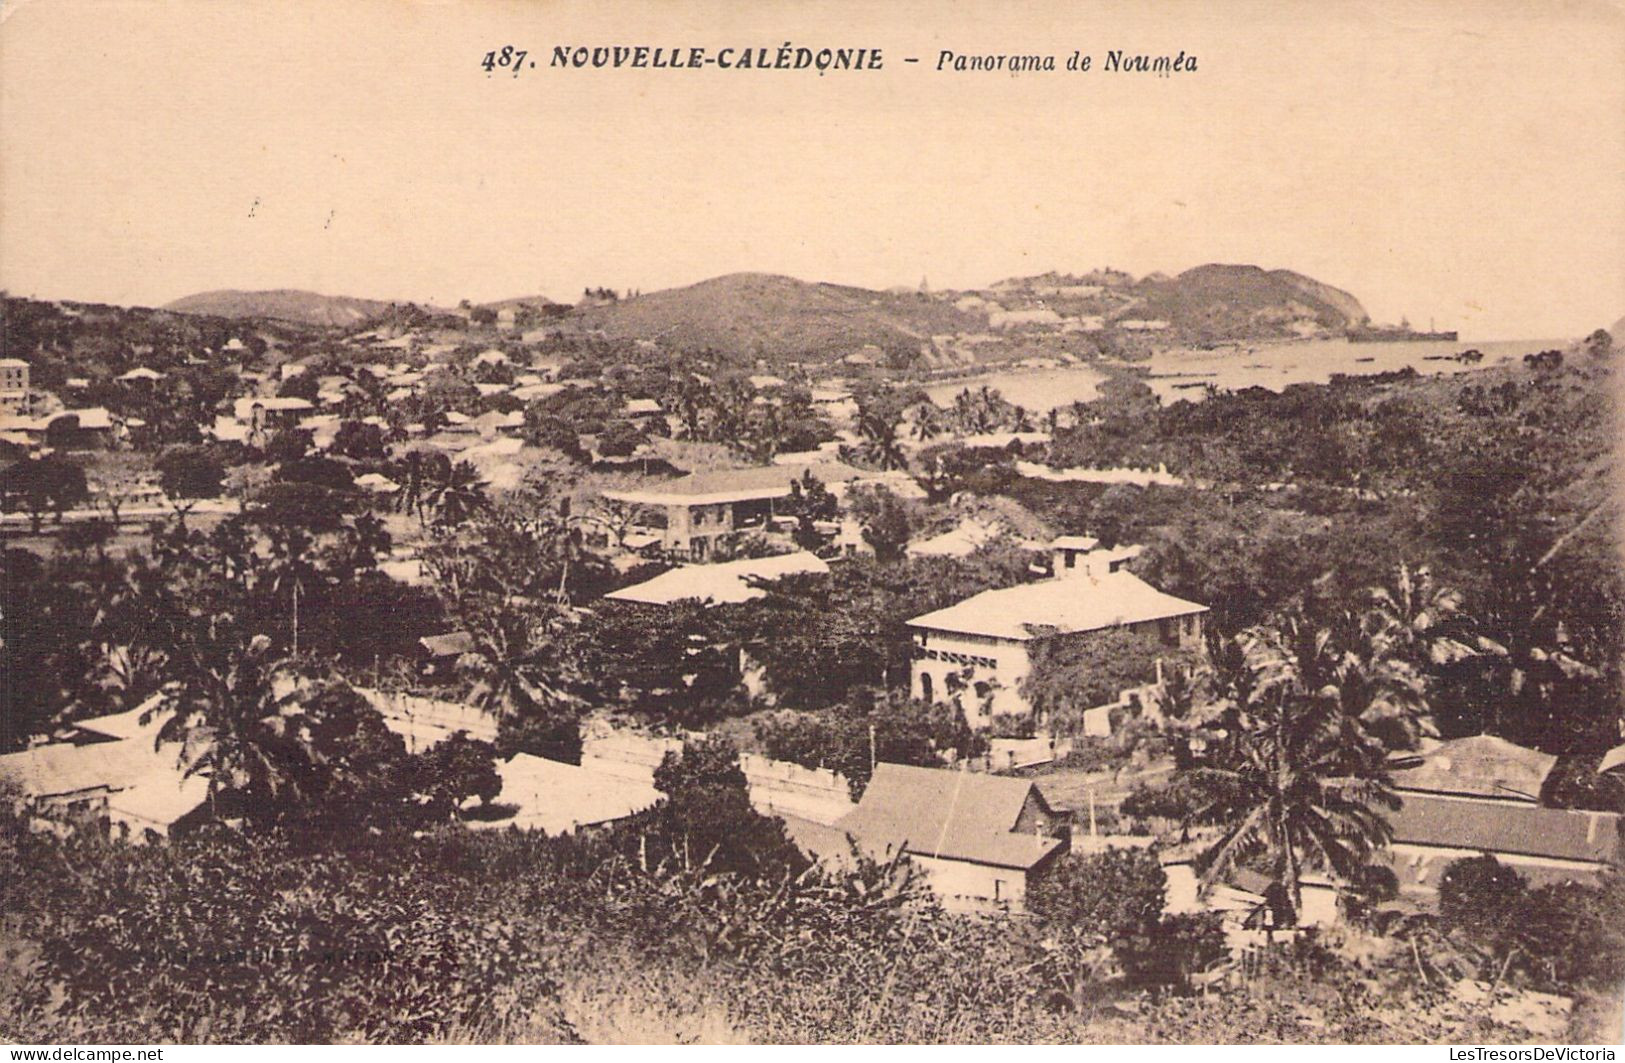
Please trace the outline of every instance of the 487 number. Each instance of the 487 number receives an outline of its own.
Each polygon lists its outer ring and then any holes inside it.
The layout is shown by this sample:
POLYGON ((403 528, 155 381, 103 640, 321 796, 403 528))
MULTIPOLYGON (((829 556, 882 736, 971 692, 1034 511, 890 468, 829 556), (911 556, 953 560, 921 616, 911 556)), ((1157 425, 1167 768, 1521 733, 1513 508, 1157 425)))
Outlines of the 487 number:
POLYGON ((523 68, 533 69, 535 65, 534 61, 528 61, 528 50, 516 48, 510 44, 486 53, 480 65, 489 75, 497 69, 512 70, 512 75, 517 77, 523 68))

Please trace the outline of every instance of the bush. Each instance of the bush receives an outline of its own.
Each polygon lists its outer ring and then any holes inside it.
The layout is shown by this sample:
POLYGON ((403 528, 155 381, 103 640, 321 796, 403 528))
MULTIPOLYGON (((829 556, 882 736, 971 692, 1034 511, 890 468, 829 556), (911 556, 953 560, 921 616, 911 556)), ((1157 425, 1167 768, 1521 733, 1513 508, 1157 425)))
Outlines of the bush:
POLYGON ((1519 917, 1519 906, 1527 891, 1525 878, 1516 871, 1503 865, 1490 854, 1460 859, 1448 865, 1440 879, 1438 899, 1439 913, 1447 928, 1458 929, 1487 944, 1497 941, 1519 917))
POLYGON ((1167 878, 1155 854, 1149 849, 1115 848, 1088 855, 1069 853, 1027 891, 1026 908, 1040 919, 1085 931, 1088 935, 1103 940, 1144 932, 1158 922, 1164 905, 1167 878))
POLYGON ((1200 912, 1170 915, 1142 930, 1119 938, 1114 944, 1114 951, 1129 982, 1136 985, 1188 988, 1191 976, 1206 969, 1229 955, 1221 913, 1200 912))
POLYGON ((1625 977, 1625 888, 1618 875, 1611 875, 1600 888, 1571 882, 1544 886, 1529 892, 1520 908, 1516 936, 1519 946, 1530 955, 1532 972, 1545 983, 1561 988, 1589 982, 1615 990, 1625 977))

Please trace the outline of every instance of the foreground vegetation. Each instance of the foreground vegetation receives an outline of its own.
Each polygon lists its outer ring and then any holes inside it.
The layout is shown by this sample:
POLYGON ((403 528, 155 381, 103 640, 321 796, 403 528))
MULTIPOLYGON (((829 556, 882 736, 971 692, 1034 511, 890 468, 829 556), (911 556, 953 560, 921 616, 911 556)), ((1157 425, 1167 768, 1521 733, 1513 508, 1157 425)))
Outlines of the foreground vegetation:
POLYGON ((0 1036, 27 1042, 844 1042, 1224 1042, 1515 1041, 1527 1035, 1449 1005, 1455 976, 1583 992, 1568 1040, 1607 1037, 1605 995, 1625 973, 1625 944, 1600 892, 1553 910, 1541 956, 1566 955, 1562 970, 1502 959, 1534 935, 1513 935, 1479 898, 1518 899, 1503 876, 1470 873, 1443 918, 1419 917, 1382 935, 1358 928, 1280 945, 1249 966, 1246 978, 1197 993, 1192 978, 1223 953, 1222 936, 1208 917, 1160 917, 1164 889, 1155 858, 1142 851, 1073 858, 1034 900, 1034 919, 987 919, 943 913, 923 894, 905 862, 812 872, 772 821, 752 813, 724 755, 692 749, 661 768, 667 802, 614 830, 580 839, 443 830, 410 837, 385 828, 348 838, 275 830, 207 832, 169 845, 140 847, 83 836, 61 841, 7 827, 0 836, 0 1036))

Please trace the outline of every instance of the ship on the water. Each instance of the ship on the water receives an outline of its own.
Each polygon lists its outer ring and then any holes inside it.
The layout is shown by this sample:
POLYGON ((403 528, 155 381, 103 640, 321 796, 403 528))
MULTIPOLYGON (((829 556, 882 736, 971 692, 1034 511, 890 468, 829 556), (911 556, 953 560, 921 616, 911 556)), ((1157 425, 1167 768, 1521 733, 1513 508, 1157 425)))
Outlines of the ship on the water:
POLYGON ((1459 340, 1457 331, 1433 331, 1431 325, 1428 331, 1414 330, 1408 321, 1403 318, 1398 326, 1385 326, 1373 325, 1368 322, 1348 328, 1346 336, 1351 343, 1385 342, 1426 342, 1430 341, 1453 342, 1459 340))

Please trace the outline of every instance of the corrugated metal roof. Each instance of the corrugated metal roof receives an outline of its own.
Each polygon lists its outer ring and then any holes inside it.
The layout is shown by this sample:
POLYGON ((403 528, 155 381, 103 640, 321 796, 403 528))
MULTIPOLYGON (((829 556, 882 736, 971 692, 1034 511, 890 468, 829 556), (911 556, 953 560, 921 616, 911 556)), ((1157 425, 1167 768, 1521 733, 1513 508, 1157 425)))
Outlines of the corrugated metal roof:
POLYGON ((1393 843, 1620 865, 1625 854, 1625 841, 1621 834, 1621 816, 1613 813, 1576 811, 1478 799, 1410 793, 1402 795, 1403 807, 1387 816, 1394 833, 1393 843))
POLYGON ((652 786, 630 779, 522 753, 497 766, 504 788, 493 804, 517 807, 513 816, 499 819, 473 819, 465 822, 477 830, 512 826, 541 830, 554 835, 572 832, 580 827, 606 823, 621 819, 653 806, 663 797, 652 786))
POLYGON ((604 492, 605 497, 629 502, 660 505, 671 504, 700 504, 788 496, 792 481, 800 480, 807 472, 826 485, 873 477, 877 475, 840 463, 820 463, 809 465, 775 465, 695 473, 644 490, 604 492))

